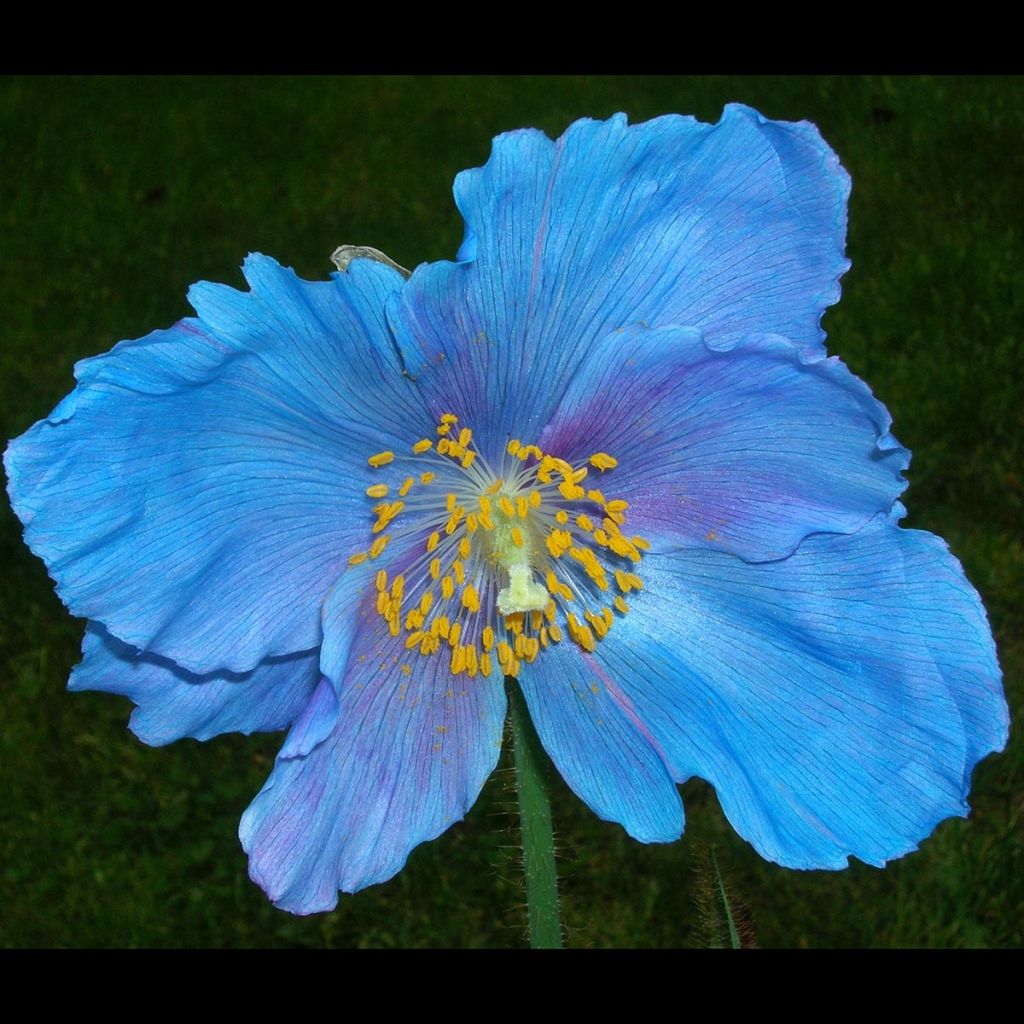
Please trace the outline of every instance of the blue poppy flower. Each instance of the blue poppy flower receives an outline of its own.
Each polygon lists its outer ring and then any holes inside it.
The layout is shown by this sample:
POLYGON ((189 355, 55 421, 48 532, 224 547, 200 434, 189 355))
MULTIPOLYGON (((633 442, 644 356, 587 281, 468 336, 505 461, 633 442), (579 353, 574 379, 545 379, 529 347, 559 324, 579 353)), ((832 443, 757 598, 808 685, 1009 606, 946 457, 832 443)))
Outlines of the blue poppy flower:
POLYGON ((628 127, 625 117, 574 123, 556 143, 534 130, 499 136, 486 166, 458 175, 454 192, 467 227, 456 261, 420 266, 409 278, 381 262, 360 258, 326 282, 307 283, 263 255, 246 259, 247 293, 204 282, 189 291, 197 315, 76 365, 77 389, 6 450, 11 502, 70 611, 90 621, 70 687, 126 694, 136 703, 130 728, 151 745, 233 731, 290 730, 268 781, 241 820, 251 874, 277 905, 297 914, 328 910, 346 893, 393 877, 415 845, 439 835, 471 807, 498 757, 506 708, 502 676, 518 676, 542 742, 569 786, 597 813, 645 843, 676 840, 685 822, 676 784, 697 775, 711 782, 731 823, 764 857, 793 868, 843 868, 851 855, 878 866, 913 849, 943 818, 964 814, 973 765, 1006 742, 1007 716, 992 637, 979 598, 939 537, 898 527, 909 453, 892 437, 887 410, 823 345, 820 316, 839 297, 849 179, 813 125, 771 122, 744 106, 729 106, 717 126, 673 115, 628 127))

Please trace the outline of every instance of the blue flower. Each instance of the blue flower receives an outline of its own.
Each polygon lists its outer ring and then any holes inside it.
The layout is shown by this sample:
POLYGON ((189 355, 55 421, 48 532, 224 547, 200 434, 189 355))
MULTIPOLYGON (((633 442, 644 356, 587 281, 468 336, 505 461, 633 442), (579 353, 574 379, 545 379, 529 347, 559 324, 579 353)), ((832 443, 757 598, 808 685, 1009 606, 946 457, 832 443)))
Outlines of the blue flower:
POLYGON ((939 537, 898 527, 909 453, 892 437, 888 412, 823 345, 820 316, 839 297, 849 179, 813 125, 770 122, 746 107, 729 106, 717 126, 673 115, 630 127, 624 117, 574 123, 556 143, 534 130, 499 136, 486 166, 458 175, 454 191, 467 228, 456 262, 420 266, 410 277, 368 258, 313 284, 257 254, 243 265, 250 292, 202 282, 189 291, 197 316, 77 364, 77 389, 6 450, 11 502, 70 611, 90 621, 70 687, 126 694, 136 703, 130 728, 151 745, 233 731, 290 730, 271 776, 241 820, 251 874, 277 905, 297 914, 328 910, 347 892, 393 877, 414 847, 463 817, 497 762, 505 713, 504 674, 518 676, 543 745, 570 787, 597 813, 646 843, 676 840, 684 826, 677 783, 697 775, 711 782, 731 823, 764 857, 793 868, 843 868, 851 855, 878 866, 913 849, 943 818, 964 814, 973 765, 1006 742, 1007 716, 992 637, 979 598, 939 537))

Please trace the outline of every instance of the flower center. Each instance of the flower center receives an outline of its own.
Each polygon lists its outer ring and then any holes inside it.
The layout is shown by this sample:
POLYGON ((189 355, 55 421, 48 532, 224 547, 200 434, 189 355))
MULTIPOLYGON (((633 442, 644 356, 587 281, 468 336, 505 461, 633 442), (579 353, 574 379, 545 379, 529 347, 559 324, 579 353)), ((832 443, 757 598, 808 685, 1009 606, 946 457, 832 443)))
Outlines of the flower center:
POLYGON ((404 552, 376 574, 376 607, 393 637, 406 633, 405 647, 411 656, 448 654, 452 674, 490 675, 495 658, 506 675, 517 675, 523 661, 532 662, 548 646, 562 642, 564 635, 589 653, 629 609, 624 596, 643 586, 633 569, 650 545, 641 537, 624 534, 628 502, 583 485, 592 469, 605 473, 619 465, 613 456, 599 451, 577 466, 516 439, 510 440, 494 466, 475 447, 471 428, 458 428, 458 416, 446 412, 437 424, 437 437, 418 440, 406 456, 387 451, 370 456, 367 464, 386 473, 403 464, 408 471, 400 483, 374 483, 365 494, 376 501, 369 547, 350 556, 350 566, 381 557, 393 539, 413 539, 390 550, 404 552))

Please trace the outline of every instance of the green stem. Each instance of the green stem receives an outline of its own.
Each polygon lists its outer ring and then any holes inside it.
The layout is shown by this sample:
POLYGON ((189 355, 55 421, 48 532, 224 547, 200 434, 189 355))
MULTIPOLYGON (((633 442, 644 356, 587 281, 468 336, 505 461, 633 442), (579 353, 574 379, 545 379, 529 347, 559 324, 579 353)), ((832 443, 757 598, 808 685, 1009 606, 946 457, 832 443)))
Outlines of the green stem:
POLYGON ((528 914, 529 941, 531 948, 556 949, 562 946, 551 813, 543 778, 544 756, 523 696, 517 682, 509 677, 507 687, 512 731, 528 914))

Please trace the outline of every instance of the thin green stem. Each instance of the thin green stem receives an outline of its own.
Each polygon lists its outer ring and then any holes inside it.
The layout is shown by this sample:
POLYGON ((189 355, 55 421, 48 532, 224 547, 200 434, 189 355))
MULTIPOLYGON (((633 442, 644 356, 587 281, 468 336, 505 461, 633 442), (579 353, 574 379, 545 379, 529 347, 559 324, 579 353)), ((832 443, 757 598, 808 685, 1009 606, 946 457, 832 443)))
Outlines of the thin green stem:
POLYGON ((544 756, 525 701, 517 682, 509 677, 507 685, 512 732, 528 915, 529 940, 531 948, 561 949, 562 939, 550 804, 544 782, 544 756))

